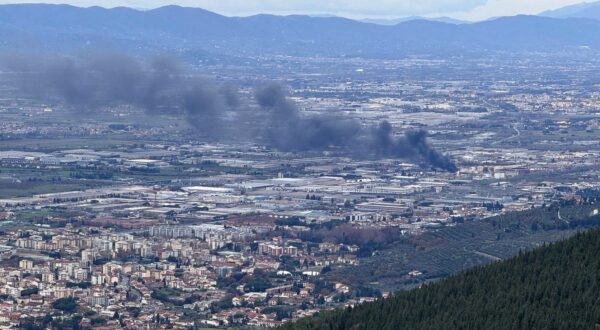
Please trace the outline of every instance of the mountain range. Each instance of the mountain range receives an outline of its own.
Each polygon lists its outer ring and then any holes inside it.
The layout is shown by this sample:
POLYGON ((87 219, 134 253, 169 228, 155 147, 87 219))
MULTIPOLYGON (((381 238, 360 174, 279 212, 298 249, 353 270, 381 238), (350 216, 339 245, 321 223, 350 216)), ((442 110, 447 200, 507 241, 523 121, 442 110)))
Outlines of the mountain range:
MULTIPOLYGON (((417 54, 439 54, 499 51, 506 52, 542 52, 587 51, 600 49, 600 21, 589 17, 580 17, 581 11, 570 11, 566 18, 557 11, 540 16, 521 16, 505 17, 469 24, 457 24, 421 19, 407 21, 392 25, 373 24, 336 17, 314 17, 298 15, 287 16, 259 15, 247 17, 227 17, 201 9, 170 6, 145 11, 122 7, 107 9, 99 7, 82 8, 66 5, 24 4, 0 6, 0 49, 19 51, 50 52, 71 52, 89 49, 116 50, 142 54, 172 52, 183 54, 198 53, 219 56, 252 56, 270 54, 298 56, 354 56, 388 58, 417 54)), ((600 4, 582 9, 589 13, 600 8, 600 4)))
POLYGON ((560 8, 559 9, 546 11, 539 14, 541 16, 556 18, 579 18, 600 19, 600 0, 595 2, 586 2, 560 8))
POLYGON ((365 23, 369 23, 383 25, 396 25, 401 23, 410 21, 415 20, 425 20, 429 21, 446 23, 453 24, 467 24, 471 22, 451 18, 443 16, 439 17, 431 17, 413 16, 404 17, 393 19, 362 19, 358 21, 365 23))

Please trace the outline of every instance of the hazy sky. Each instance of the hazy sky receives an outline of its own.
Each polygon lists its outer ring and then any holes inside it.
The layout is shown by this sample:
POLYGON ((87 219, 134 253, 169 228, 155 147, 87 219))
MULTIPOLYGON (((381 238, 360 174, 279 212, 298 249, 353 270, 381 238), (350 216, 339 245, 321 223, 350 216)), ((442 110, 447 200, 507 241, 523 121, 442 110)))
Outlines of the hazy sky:
MULTIPOLYGON (((99 5, 105 7, 125 6, 139 8, 153 8, 169 4, 176 4, 184 6, 199 7, 227 15, 245 16, 260 13, 287 14, 330 14, 354 18, 392 18, 416 15, 429 16, 450 16, 462 19, 477 20, 497 16, 502 16, 520 14, 535 14, 545 10, 582 2, 582 0, 61 0, 48 0, 47 3, 67 3, 80 6, 86 6, 99 5)), ((0 0, 0 3, 30 3, 36 1, 26 0, 0 0)))

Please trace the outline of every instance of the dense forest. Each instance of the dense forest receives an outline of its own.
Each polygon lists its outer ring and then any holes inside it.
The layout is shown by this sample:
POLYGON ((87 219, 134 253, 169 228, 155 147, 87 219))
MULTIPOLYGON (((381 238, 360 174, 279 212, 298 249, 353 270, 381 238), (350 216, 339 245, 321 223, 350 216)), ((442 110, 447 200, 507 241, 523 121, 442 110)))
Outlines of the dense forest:
POLYGON ((414 290, 400 292, 389 298, 351 308, 321 313, 319 317, 301 320, 284 325, 283 329, 464 329, 590 329, 597 328, 600 317, 600 231, 595 229, 585 233, 579 233, 567 240, 545 246, 504 261, 472 269, 414 290))

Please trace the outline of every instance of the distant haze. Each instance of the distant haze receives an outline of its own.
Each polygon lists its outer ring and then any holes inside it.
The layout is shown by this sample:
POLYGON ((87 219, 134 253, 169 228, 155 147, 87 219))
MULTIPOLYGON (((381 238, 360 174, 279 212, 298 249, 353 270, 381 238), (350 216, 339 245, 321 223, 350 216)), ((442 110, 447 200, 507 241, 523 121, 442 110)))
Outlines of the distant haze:
MULTIPOLYGON (((123 6, 135 8, 154 8, 171 4, 202 8, 226 15, 235 16, 245 16, 263 13, 286 15, 293 14, 322 15, 333 15, 361 19, 365 18, 394 19, 418 15, 428 17, 447 16, 464 20, 481 20, 493 17, 522 14, 536 14, 540 12, 583 2, 579 0, 423 0, 419 1, 409 0, 302 0, 176 0, 169 1, 161 0, 50 0, 43 3, 66 3, 79 6, 95 6, 112 7, 123 6)), ((19 0, 3 0, 0 4, 21 3, 35 3, 35 1, 19 0)))
MULTIPOLYGON (((352 56, 376 58, 399 58, 407 55, 448 56, 452 54, 468 54, 493 51, 510 52, 576 52, 600 50, 600 19, 569 19, 534 16, 513 16, 469 24, 451 24, 429 20, 413 20, 390 26, 363 23, 337 17, 283 16, 263 15, 243 18, 222 16, 199 8, 167 6, 151 10, 135 10, 123 7, 111 9, 96 7, 85 8, 70 6, 32 4, 34 5, 0 5, 0 49, 12 51, 74 53, 84 50, 108 49, 138 55, 152 55, 167 52, 175 56, 198 59, 203 58, 275 55, 310 56, 352 56)), ((589 8, 580 13, 577 17, 600 18, 599 14, 589 8)))
POLYGON ((21 55, 15 56, 4 56, 0 61, 0 68, 23 94, 33 99, 62 104, 79 115, 90 117, 113 106, 130 105, 143 109, 148 115, 167 114, 186 118, 198 135, 210 140, 229 141, 239 139, 252 140, 283 151, 323 152, 329 150, 360 159, 400 158, 414 160, 446 171, 456 171, 456 166, 450 158, 438 152, 427 143, 427 132, 422 130, 407 131, 402 135, 394 135, 393 127, 385 120, 374 126, 363 125, 357 120, 333 115, 304 116, 293 102, 288 99, 282 86, 275 83, 257 87, 254 92, 254 99, 241 102, 237 90, 230 86, 221 86, 201 78, 189 76, 182 69, 184 65, 171 58, 161 57, 142 62, 121 54, 92 54, 82 58, 64 57, 35 57, 21 55), (236 132, 248 132, 247 136, 241 137, 236 132))

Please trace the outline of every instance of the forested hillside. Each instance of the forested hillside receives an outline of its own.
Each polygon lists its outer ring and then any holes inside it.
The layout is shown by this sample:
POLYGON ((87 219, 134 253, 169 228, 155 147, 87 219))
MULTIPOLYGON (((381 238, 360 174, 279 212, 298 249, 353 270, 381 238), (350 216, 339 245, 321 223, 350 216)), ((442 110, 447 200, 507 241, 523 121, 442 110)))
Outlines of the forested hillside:
POLYGON ((318 318, 306 319, 285 325, 284 329, 567 329, 593 329, 600 320, 600 230, 593 230, 586 233, 580 233, 565 241, 549 245, 504 261, 473 269, 415 290, 401 292, 390 298, 352 308, 322 313, 318 318))
POLYGON ((326 277, 329 281, 373 286, 382 291, 392 292, 414 288, 424 282, 435 281, 474 267, 485 265, 498 260, 505 260, 518 254, 519 251, 529 251, 539 247, 544 243, 560 241, 570 237, 583 229, 591 228, 600 226, 600 215, 598 211, 597 191, 580 194, 593 194, 581 203, 566 201, 523 211, 504 213, 500 215, 483 219, 458 219, 456 224, 429 231, 397 242, 377 251, 373 256, 361 259, 359 265, 334 268, 326 277), (416 277, 409 274, 413 270, 419 270, 422 274, 416 277))

